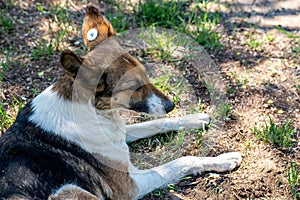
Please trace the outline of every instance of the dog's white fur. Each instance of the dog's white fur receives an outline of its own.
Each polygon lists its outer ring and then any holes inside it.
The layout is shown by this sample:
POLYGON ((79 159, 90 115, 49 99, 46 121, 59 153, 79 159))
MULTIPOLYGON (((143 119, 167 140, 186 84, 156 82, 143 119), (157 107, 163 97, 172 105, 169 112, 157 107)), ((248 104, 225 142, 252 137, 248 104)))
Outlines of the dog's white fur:
MULTIPOLYGON (((134 141, 138 139, 148 137, 158 133, 174 130, 197 128, 203 128, 205 124, 209 123, 209 116, 206 114, 198 114, 188 115, 184 117, 171 119, 160 119, 126 126, 121 122, 119 116, 112 115, 113 117, 105 117, 105 114, 95 110, 91 103, 87 105, 72 102, 61 97, 50 86, 34 99, 32 103, 33 109, 33 113, 30 120, 45 130, 49 132, 60 136, 78 144, 83 148, 91 153, 100 154, 112 160, 120 161, 126 166, 128 166, 128 170, 131 176, 135 181, 139 192, 136 198, 142 197, 148 193, 167 184, 178 181, 181 178, 190 174, 200 173, 206 171, 214 171, 221 172, 231 170, 241 163, 242 158, 240 153, 228 153, 215 157, 207 157, 203 158, 190 156, 186 157, 182 157, 166 164, 147 170, 139 170, 132 165, 129 158, 129 148, 125 141, 134 141)), ((152 97, 148 100, 155 100, 151 109, 160 110, 161 106, 157 97, 152 97)), ((57 191, 63 191, 69 187, 65 185, 65 188, 57 191)), ((73 190, 78 186, 71 186, 73 190)), ((160 112, 154 111, 160 114, 160 112)))

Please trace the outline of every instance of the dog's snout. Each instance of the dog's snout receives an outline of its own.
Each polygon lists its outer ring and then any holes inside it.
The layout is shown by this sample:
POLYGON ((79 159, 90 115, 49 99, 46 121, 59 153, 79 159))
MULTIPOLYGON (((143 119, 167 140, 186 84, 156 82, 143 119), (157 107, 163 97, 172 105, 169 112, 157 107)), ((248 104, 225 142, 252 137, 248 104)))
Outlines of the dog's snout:
POLYGON ((169 100, 167 101, 166 102, 164 106, 166 111, 166 113, 168 113, 174 109, 175 105, 173 102, 174 101, 169 100))

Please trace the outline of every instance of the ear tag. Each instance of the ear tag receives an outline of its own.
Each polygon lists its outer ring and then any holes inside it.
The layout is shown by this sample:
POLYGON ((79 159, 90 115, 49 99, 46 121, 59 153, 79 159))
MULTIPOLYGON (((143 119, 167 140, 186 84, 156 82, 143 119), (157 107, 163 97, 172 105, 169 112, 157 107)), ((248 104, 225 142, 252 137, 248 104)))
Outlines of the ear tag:
POLYGON ((92 41, 96 39, 98 35, 98 33, 97 29, 93 28, 91 29, 87 32, 87 39, 90 41, 92 41))

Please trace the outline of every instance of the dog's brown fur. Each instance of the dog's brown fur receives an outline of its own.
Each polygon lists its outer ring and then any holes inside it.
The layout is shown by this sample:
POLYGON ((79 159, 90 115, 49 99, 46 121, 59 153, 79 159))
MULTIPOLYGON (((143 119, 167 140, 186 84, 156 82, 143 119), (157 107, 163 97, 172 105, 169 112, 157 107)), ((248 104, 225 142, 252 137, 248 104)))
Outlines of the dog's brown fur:
POLYGON ((84 42, 88 49, 88 51, 90 51, 98 44, 106 39, 115 35, 116 35, 116 33, 113 28, 109 21, 102 15, 101 14, 98 9, 92 6, 91 6, 86 9, 86 16, 83 24, 82 31, 83 38, 84 42), (88 31, 92 28, 96 28, 98 31, 98 37, 93 41, 89 41, 86 36, 88 31))
MULTIPOLYGON (((65 50, 61 56, 61 65, 67 73, 55 84, 54 89, 65 98, 71 100, 74 94, 73 92, 75 78, 78 84, 77 89, 82 87, 81 91, 88 91, 92 94, 95 93, 95 107, 100 110, 116 108, 117 107, 130 108, 129 104, 135 104, 135 102, 141 102, 146 99, 147 95, 154 94, 166 100, 167 102, 168 98, 153 85, 150 82, 146 75, 146 70, 139 61, 126 52, 120 52, 120 56, 110 62, 109 66, 95 67, 94 68, 92 63, 98 62, 96 56, 91 55, 82 58, 77 56, 69 50, 65 50), (81 68, 82 76, 77 76, 80 68, 81 68), (100 81, 96 84, 93 79, 100 81)), ((88 7, 86 10, 86 15, 82 29, 82 34, 85 44, 88 48, 89 52, 96 51, 105 51, 105 49, 95 49, 97 45, 105 41, 109 41, 116 34, 108 20, 94 7, 88 7), (87 32, 92 28, 96 28, 98 32, 98 37, 93 41, 89 41, 87 38, 87 32)), ((103 56, 111 54, 109 52, 104 52, 103 56)), ((99 60, 103 59, 106 57, 99 58, 99 60)), ((111 52, 112 54, 116 52, 111 52)))

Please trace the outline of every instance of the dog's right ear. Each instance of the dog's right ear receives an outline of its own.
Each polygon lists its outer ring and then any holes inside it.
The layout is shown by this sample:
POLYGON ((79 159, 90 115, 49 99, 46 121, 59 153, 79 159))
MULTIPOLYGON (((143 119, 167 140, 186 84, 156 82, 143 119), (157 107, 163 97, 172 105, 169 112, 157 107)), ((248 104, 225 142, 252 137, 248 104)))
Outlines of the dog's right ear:
POLYGON ((67 74, 73 77, 75 77, 81 66, 83 61, 82 58, 79 57, 71 51, 69 50, 64 50, 61 55, 60 60, 61 65, 67 74))

